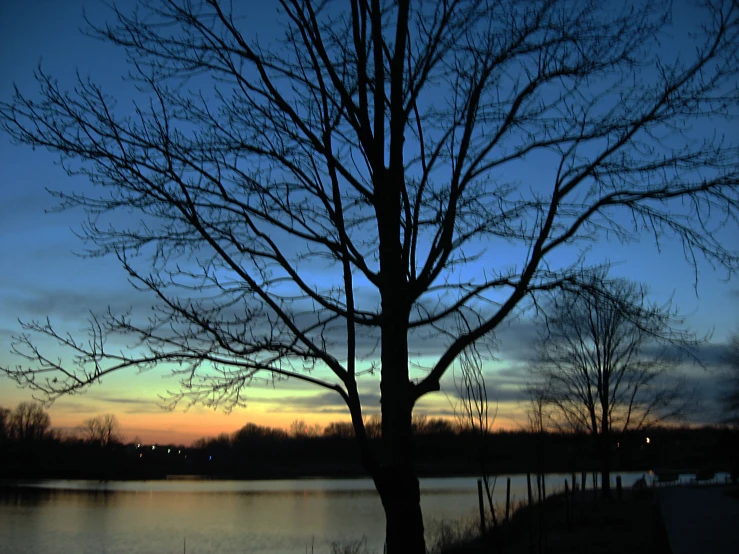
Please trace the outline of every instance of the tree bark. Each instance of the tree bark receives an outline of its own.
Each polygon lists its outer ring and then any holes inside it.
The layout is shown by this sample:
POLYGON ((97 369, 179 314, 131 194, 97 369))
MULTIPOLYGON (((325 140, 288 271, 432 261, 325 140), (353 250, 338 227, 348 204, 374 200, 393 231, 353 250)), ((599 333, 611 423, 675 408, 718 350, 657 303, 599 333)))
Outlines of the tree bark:
POLYGON ((423 520, 420 503, 420 488, 418 479, 411 465, 395 464, 380 468, 375 478, 375 484, 379 492, 386 516, 386 554, 426 554, 423 520))
POLYGON ((601 475, 602 483, 602 494, 603 498, 609 499, 612 497, 610 483, 610 462, 608 454, 604 454, 603 458, 601 475))
POLYGON ((610 441, 610 433, 607 425, 604 425, 599 438, 599 445, 601 464, 602 497, 608 499, 612 498, 610 483, 611 464, 610 441))
MULTIPOLYGON (((382 344, 382 374, 381 383, 382 435, 379 465, 374 476, 375 481, 386 515, 386 545, 388 554, 425 554, 424 528, 420 504, 420 491, 419 484, 412 462, 412 411, 411 388, 408 371, 408 351, 405 324, 396 324, 409 314, 403 307, 402 297, 395 296, 395 307, 387 309, 394 317, 388 319, 387 328, 383 329, 382 344)), ((401 286, 391 296, 404 294, 401 286)))

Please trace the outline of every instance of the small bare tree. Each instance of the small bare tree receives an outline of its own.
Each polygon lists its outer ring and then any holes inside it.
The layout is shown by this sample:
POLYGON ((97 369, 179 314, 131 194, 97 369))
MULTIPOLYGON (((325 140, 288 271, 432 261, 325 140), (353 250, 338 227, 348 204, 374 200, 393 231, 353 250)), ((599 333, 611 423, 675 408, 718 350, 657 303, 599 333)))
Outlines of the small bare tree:
POLYGON ((547 405, 554 410, 554 420, 576 431, 587 432, 596 437, 601 461, 602 487, 604 495, 610 495, 610 465, 612 436, 630 429, 639 429, 649 424, 684 416, 694 400, 691 390, 680 376, 681 350, 698 342, 690 334, 674 331, 675 314, 666 308, 647 303, 644 290, 624 280, 606 280, 605 274, 594 275, 586 288, 561 291, 550 296, 541 322, 543 329, 536 358, 530 368, 538 385, 535 396, 538 413, 533 415, 536 426, 543 427, 543 406, 547 405))
POLYGON ((79 428, 82 438, 88 442, 94 443, 104 448, 112 444, 119 443, 123 440, 118 419, 114 414, 104 414, 86 420, 79 428))
POLYGON ((489 438, 497 413, 497 401, 491 414, 487 386, 483 371, 483 358, 477 347, 473 345, 462 352, 458 358, 454 373, 454 379, 458 400, 453 408, 459 426, 461 430, 469 429, 476 436, 479 446, 478 452, 480 473, 483 483, 493 524, 497 527, 497 522, 493 497, 497 476, 493 476, 491 483, 490 464, 490 449, 489 438))

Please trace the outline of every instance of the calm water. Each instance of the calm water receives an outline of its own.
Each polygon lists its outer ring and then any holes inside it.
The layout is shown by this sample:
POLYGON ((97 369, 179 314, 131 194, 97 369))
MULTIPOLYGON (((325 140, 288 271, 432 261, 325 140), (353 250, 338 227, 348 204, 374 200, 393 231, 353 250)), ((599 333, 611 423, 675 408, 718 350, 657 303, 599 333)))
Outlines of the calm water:
MULTIPOLYGON (((129 553, 178 554, 183 552, 185 540, 187 554, 230 554, 234 553, 304 554, 308 552, 329 553, 331 541, 353 540, 366 537, 371 550, 382 553, 384 517, 380 502, 369 479, 305 480, 268 481, 81 481, 53 480, 25 482, 15 489, 0 491, 0 554, 72 554, 129 553)), ((474 517, 477 507, 476 479, 466 478, 421 479, 422 505, 427 529, 433 533, 434 521, 474 517)), ((526 477, 512 476, 511 494, 514 502, 526 498, 526 477)), ((563 487, 565 475, 549 475, 547 479, 547 493, 563 487)), ((494 497, 501 506, 505 504, 505 478, 499 478, 494 497)), ((624 485, 628 486, 642 474, 624 474, 624 485)))

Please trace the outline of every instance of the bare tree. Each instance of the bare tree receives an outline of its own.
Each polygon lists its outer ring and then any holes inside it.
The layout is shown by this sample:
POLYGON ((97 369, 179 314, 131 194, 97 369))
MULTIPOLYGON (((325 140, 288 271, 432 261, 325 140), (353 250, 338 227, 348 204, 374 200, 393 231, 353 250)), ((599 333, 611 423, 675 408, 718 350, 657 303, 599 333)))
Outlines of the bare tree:
MULTIPOLYGON (((624 280, 606 281, 605 275, 592 277, 590 286, 580 290, 564 290, 552 295, 542 324, 544 328, 536 358, 530 369, 538 382, 536 399, 539 409, 545 404, 554 409, 554 420, 576 431, 587 432, 596 438, 601 461, 602 487, 604 495, 610 495, 610 465, 612 436, 661 421, 683 417, 696 398, 681 376, 682 350, 698 342, 692 335, 674 330, 675 314, 665 307, 648 304, 644 290, 624 280)), ((544 422, 534 418, 538 426, 544 422)))
POLYGON ((20 402, 10 414, 9 425, 10 437, 16 440, 23 441, 38 441, 45 438, 51 423, 50 417, 41 404, 34 402, 20 402))
POLYGON ((295 420, 290 424, 289 433, 292 438, 303 438, 316 437, 321 435, 323 430, 319 424, 308 425, 303 419, 299 420, 295 420))
POLYGON ((11 411, 8 409, 0 406, 0 441, 6 440, 10 435, 10 417, 11 411))
POLYGON ((84 440, 97 444, 102 447, 121 442, 123 439, 120 429, 120 425, 117 418, 114 414, 103 414, 86 420, 79 428, 84 440))
POLYGON ((712 130, 737 116, 738 10, 735 0, 705 1, 702 28, 682 41, 691 46, 679 56, 662 49, 659 42, 670 19, 670 2, 441 0, 279 1, 284 35, 262 43, 244 31, 249 7, 215 0, 142 0, 136 12, 114 11, 112 24, 92 27, 90 34, 125 49, 140 94, 133 107, 122 106, 92 81, 83 79, 68 93, 42 69, 37 70, 40 98, 19 93, 0 105, 1 126, 18 142, 58 152, 68 173, 85 175, 101 192, 58 191, 62 208, 81 207, 90 215, 82 230, 92 254, 115 256, 136 286, 151 293, 158 308, 151 318, 110 312, 92 317, 89 339, 82 340, 58 331, 48 321, 28 322, 13 348, 25 361, 3 371, 17 382, 54 398, 96 383, 113 371, 172 367, 183 387, 170 400, 231 407, 243 404, 246 387, 260 377, 297 379, 341 395, 349 410, 366 469, 373 478, 385 509, 388 553, 425 552, 418 481, 411 461, 412 411, 419 398, 440 388, 441 378, 461 352, 496 329, 530 295, 574 281, 583 262, 558 253, 601 238, 635 241, 647 233, 680 241, 694 266, 699 255, 733 272, 738 257, 716 237, 721 221, 737 221, 737 146, 712 130), (380 371, 382 434, 378 451, 369 449, 358 389, 360 375, 380 371), (73 353, 72 359, 51 357, 40 350, 36 334, 56 339, 73 353), (105 338, 122 334, 140 338, 140 348, 113 349, 105 338), (432 363, 418 350, 431 339, 441 351, 432 363), (462 313, 471 325, 457 334, 449 323, 462 313), (519 171, 536 166, 537 175, 519 171))
POLYGON ((549 391, 550 382, 537 375, 538 379, 532 381, 526 384, 524 388, 524 392, 526 396, 524 401, 527 418, 526 431, 540 435, 550 430, 552 423, 552 417, 548 400, 550 392, 549 391))
POLYGON ((345 439, 354 437, 354 429, 350 422, 330 422, 324 429, 322 436, 345 439))
POLYGON ((472 344, 459 355, 454 373, 455 386, 459 400, 454 409, 461 430, 468 429, 477 437, 479 446, 478 452, 480 473, 483 483, 493 524, 497 528, 497 522, 493 497, 497 477, 493 477, 491 483, 490 464, 491 457, 489 439, 491 430, 497 415, 497 403, 491 415, 487 386, 483 371, 483 358, 476 346, 472 344))

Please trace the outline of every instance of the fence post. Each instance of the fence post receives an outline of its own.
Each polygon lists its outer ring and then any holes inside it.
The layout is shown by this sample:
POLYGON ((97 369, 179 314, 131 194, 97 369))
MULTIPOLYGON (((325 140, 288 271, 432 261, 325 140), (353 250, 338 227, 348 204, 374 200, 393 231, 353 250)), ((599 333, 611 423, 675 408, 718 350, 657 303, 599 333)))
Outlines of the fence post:
POLYGON ((532 495, 531 478, 530 472, 527 472, 527 484, 528 500, 528 504, 530 507, 533 503, 532 495))
POLYGON ((617 497, 620 502, 622 499, 622 479, 620 475, 616 477, 616 479, 617 497))
POLYGON ((540 554, 543 552, 543 548, 545 544, 545 511, 544 513, 546 496, 545 483, 545 478, 544 474, 540 474, 540 492, 539 515, 539 523, 538 546, 538 551, 540 554))
POLYGON ((535 519, 533 505, 533 497, 531 483, 531 477, 530 472, 527 472, 527 481, 528 503, 528 508, 530 516, 530 520, 529 523, 530 527, 529 532, 529 547, 532 554, 534 553, 534 535, 535 519))
MULTIPOLYGON (((568 528, 571 526, 571 511, 570 507, 571 505, 569 484, 566 478, 564 484, 565 497, 566 519, 566 524, 568 528)), ((573 489, 574 491, 574 486, 573 489)))
POLYGON ((546 499, 546 491, 545 480, 545 476, 546 475, 542 474, 542 501, 543 503, 546 499))
POLYGON ((485 532, 485 515, 483 495, 482 488, 482 480, 478 479, 477 481, 478 499, 480 519, 480 533, 482 536, 485 532))
POLYGON ((506 520, 506 524, 508 524, 510 519, 510 490, 511 482, 510 477, 507 478, 506 491, 506 514, 505 516, 506 520))
POLYGON ((598 495, 598 483, 597 472, 593 472, 592 479, 593 477, 593 484, 594 500, 597 501, 598 495))

